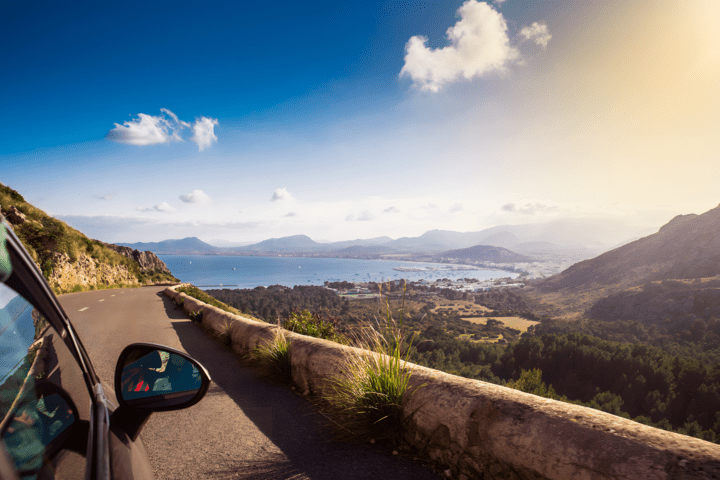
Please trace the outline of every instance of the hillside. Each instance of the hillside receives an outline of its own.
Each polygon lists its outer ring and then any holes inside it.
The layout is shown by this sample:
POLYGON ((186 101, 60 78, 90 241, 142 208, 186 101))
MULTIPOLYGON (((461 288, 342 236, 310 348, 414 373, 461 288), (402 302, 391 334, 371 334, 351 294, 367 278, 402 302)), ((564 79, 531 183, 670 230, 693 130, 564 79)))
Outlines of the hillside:
POLYGON ((61 293, 119 286, 176 281, 167 268, 155 255, 149 252, 137 252, 129 249, 120 253, 109 247, 116 247, 90 238, 25 201, 21 194, 10 188, 0 184, 0 210, 11 226, 56 293, 61 293), (144 264, 139 263, 133 257, 141 258, 144 264))
POLYGON ((619 247, 592 259, 579 262, 559 274, 537 283, 533 290, 547 300, 578 310, 586 308, 600 298, 637 286, 656 281, 672 279, 698 279, 720 275, 720 206, 700 215, 678 215, 656 233, 619 247))
POLYGON ((487 245, 477 245, 472 247, 461 249, 447 251, 439 254, 439 257, 450 259, 465 261, 501 263, 527 262, 532 261, 532 258, 514 252, 505 248, 487 245))

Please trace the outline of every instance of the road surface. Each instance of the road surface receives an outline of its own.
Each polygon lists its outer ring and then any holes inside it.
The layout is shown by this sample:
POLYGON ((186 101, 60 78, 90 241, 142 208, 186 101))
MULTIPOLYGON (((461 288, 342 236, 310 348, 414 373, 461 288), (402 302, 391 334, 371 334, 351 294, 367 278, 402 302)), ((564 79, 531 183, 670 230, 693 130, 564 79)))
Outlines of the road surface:
POLYGON ((315 407, 286 387, 271 384, 260 378, 254 370, 242 365, 239 358, 193 323, 162 292, 165 287, 105 290, 61 295, 60 302, 77 330, 99 376, 112 387, 116 361, 124 347, 135 342, 159 343, 186 352, 202 363, 211 375, 213 382, 206 396, 199 404, 184 410, 152 414, 142 433, 156 476, 161 479, 307 479, 320 480, 353 479, 439 479, 436 474, 406 458, 388 455, 368 447, 331 441, 332 434, 315 407))

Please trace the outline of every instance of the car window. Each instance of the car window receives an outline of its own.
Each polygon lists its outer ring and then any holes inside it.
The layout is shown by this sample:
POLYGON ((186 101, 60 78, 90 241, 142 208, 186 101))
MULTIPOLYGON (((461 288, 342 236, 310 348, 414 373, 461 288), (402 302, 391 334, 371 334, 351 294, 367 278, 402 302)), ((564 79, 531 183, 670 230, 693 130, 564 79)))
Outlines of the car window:
POLYGON ((4 284, 0 283, 0 433, 4 447, 22 478, 84 478, 91 399, 81 371, 69 349, 57 333, 30 303, 4 284))

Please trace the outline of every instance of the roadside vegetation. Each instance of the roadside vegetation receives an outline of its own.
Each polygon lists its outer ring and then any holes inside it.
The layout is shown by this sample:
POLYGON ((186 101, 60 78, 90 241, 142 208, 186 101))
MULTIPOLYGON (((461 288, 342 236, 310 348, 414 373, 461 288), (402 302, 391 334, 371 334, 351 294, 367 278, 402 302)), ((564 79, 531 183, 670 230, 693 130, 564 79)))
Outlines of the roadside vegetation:
MULTIPOLYGON (((292 369, 290 360, 292 341, 284 333, 289 331, 352 346, 360 347, 341 368, 346 373, 334 379, 328 392, 316 400, 335 427, 340 439, 376 443, 395 448, 401 448, 405 425, 412 416, 405 412, 404 405, 410 395, 409 381, 413 370, 412 364, 408 364, 413 347, 415 333, 403 324, 405 310, 401 307, 397 319, 392 315, 393 308, 388 300, 381 297, 385 305, 383 315, 364 323, 358 328, 350 329, 340 325, 338 319, 317 311, 312 313, 308 310, 293 310, 291 305, 312 305, 310 298, 316 299, 320 305, 335 305, 341 310, 347 310, 347 301, 338 300, 334 293, 319 287, 297 287, 293 289, 271 287, 270 289, 256 288, 248 296, 248 291, 221 290, 218 296, 232 301, 234 292, 236 305, 246 305, 246 312, 251 304, 262 310, 278 309, 279 305, 270 306, 263 301, 269 298, 280 301, 283 293, 288 294, 287 304, 290 309, 285 317, 275 319, 280 328, 272 341, 258 347, 248 355, 248 359, 258 367, 263 374, 283 384, 292 385, 292 369)), ((193 286, 181 286, 177 290, 233 313, 238 309, 226 305, 193 286)), ((230 330, 229 326, 217 336, 219 341, 227 344, 230 330)))
POLYGON ((322 287, 299 287, 279 290, 271 295, 261 289, 240 291, 224 290, 222 296, 232 304, 234 298, 241 298, 246 305, 282 312, 284 306, 301 301, 308 311, 305 315, 316 315, 329 319, 348 337, 368 325, 378 326, 378 319, 386 318, 386 311, 403 312, 403 328, 412 338, 401 356, 414 363, 468 378, 504 385, 534 394, 595 408, 649 425, 715 442, 720 440, 720 331, 720 319, 701 320, 667 319, 647 326, 635 321, 606 321, 578 318, 571 320, 551 318, 546 312, 533 313, 534 306, 519 290, 501 289, 470 295, 461 292, 424 289, 408 284, 403 295, 403 283, 395 282, 383 291, 382 299, 352 300, 326 298, 331 291, 322 287))

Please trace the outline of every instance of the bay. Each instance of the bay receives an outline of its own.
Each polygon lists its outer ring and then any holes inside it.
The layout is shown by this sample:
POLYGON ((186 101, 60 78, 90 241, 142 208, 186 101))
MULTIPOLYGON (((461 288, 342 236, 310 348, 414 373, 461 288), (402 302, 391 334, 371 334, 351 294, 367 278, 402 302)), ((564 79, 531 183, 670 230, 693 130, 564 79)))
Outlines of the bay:
POLYGON ((231 256, 197 255, 158 255, 176 277, 183 282, 191 283, 199 288, 239 288, 244 289, 277 284, 290 287, 298 285, 324 285, 324 281, 379 282, 404 278, 408 281, 433 280, 447 278, 453 280, 468 278, 482 279, 515 277, 519 274, 504 271, 483 269, 461 270, 447 270, 460 267, 455 265, 414 262, 328 258, 283 257, 231 256), (395 268, 419 270, 423 271, 399 271, 395 268))

